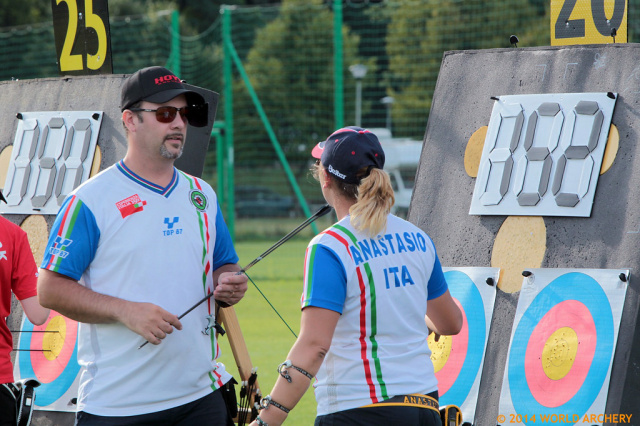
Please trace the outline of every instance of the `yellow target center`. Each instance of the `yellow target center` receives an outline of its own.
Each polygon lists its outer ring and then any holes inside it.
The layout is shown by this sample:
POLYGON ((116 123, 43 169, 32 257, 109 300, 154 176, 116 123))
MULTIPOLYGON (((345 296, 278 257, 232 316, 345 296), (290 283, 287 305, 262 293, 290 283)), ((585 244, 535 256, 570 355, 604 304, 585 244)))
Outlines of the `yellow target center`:
POLYGON ((449 356, 451 352, 452 340, 451 336, 440 336, 439 340, 436 343, 434 336, 436 335, 432 332, 427 339, 429 347, 432 353, 431 355, 431 359, 433 363, 435 372, 439 372, 446 364, 448 360, 449 356))
POLYGON ((566 327, 562 327, 554 332, 547 340, 544 346, 541 359, 542 363, 542 367, 547 377, 553 380, 559 380, 565 377, 571 369, 575 361, 578 349, 578 338, 576 333, 572 328, 566 327))
POLYGON ((57 358, 62 350, 66 336, 66 322, 62 316, 54 316, 48 324, 47 324, 45 336, 43 338, 43 342, 42 347, 44 355, 49 361, 51 361, 57 358))

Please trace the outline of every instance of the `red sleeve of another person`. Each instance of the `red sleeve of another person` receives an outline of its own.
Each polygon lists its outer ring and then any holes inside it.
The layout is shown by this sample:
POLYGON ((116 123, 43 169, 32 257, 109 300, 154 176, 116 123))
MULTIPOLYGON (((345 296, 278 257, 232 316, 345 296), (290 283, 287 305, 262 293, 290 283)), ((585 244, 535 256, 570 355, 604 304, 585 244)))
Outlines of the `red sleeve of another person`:
POLYGON ((13 347, 11 334, 4 319, 9 316, 11 307, 11 293, 13 292, 20 301, 37 295, 36 285, 37 281, 37 267, 29 245, 27 234, 18 226, 0 216, 0 318, 0 375, 0 383, 13 382, 12 368, 9 355, 13 347))

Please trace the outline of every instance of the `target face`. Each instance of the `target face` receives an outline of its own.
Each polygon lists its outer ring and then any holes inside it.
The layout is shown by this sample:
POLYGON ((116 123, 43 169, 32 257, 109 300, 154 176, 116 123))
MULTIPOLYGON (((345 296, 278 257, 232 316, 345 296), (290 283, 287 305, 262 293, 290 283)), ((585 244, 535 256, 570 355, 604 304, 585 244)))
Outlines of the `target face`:
POLYGON ((596 273, 561 270, 555 274, 544 268, 534 273, 534 280, 525 279, 516 313, 508 359, 507 376, 503 384, 503 391, 509 399, 501 404, 501 413, 506 414, 503 405, 520 415, 573 413, 579 416, 592 412, 604 412, 611 365, 613 358, 623 304, 627 286, 619 281, 618 277, 621 271, 600 270, 596 273))
MULTIPOLYGON (((467 355, 469 344, 469 326, 466 314, 458 299, 454 298, 455 302, 462 312, 463 316, 463 323, 462 328, 459 334, 455 336, 440 336, 437 343, 432 336, 429 343, 432 348, 432 358, 434 365, 435 374, 438 381, 438 388, 439 394, 444 395, 449 391, 456 381, 460 374, 467 355)), ((454 386, 454 394, 456 389, 454 386)))
MULTIPOLYGON (((37 406, 41 407, 50 406, 60 399, 72 386, 76 380, 80 368, 77 361, 77 335, 78 323, 67 318, 52 310, 47 320, 43 325, 35 326, 25 317, 23 320, 22 331, 18 346, 20 350, 16 367, 19 378, 37 378, 42 384, 37 391, 37 406)), ((63 405, 67 406, 68 401, 63 401, 63 405)))
POLYGON ((496 268, 443 268, 450 292, 463 315, 463 324, 460 333, 454 336, 441 336, 436 343, 432 334, 429 339, 429 345, 432 352, 432 359, 437 380, 441 405, 454 404, 461 408, 465 421, 473 419, 488 334, 488 330, 495 300, 495 288, 486 284, 487 277, 492 277, 496 283, 500 271, 496 268))

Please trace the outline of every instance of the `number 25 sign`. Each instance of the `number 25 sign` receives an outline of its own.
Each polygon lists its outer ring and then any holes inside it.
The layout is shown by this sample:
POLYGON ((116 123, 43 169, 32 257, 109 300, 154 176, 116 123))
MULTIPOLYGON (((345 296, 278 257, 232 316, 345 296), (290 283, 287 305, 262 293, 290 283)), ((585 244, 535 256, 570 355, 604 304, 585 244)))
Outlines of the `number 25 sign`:
POLYGON ((107 0, 51 0, 58 65, 60 74, 65 75, 112 74, 112 66, 110 42, 109 19, 107 0))

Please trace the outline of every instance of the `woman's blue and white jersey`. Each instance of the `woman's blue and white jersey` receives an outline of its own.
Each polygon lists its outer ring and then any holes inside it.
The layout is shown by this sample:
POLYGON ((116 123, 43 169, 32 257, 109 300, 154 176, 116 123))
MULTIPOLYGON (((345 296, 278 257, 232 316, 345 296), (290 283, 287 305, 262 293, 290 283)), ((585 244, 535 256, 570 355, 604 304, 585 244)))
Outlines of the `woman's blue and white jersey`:
POLYGON ((385 400, 394 396, 416 393, 425 394, 438 389, 427 341, 428 331, 424 318, 427 311, 427 301, 443 295, 448 287, 433 243, 427 234, 412 224, 393 215, 388 215, 386 231, 373 239, 352 227, 349 215, 314 238, 309 244, 306 252, 302 308, 313 306, 333 310, 342 314, 337 324, 330 348, 317 375, 315 391, 319 415, 355 408, 385 400))

